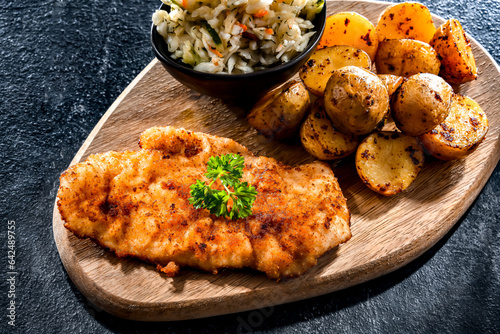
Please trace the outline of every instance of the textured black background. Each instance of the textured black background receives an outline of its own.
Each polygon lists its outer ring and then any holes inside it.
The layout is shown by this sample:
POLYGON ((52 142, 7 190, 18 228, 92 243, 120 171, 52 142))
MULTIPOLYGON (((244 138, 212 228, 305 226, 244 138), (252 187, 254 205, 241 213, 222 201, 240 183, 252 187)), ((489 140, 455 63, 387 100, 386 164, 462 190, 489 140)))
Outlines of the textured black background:
MULTIPOLYGON (((306 332, 359 333, 500 333, 500 235, 499 231, 500 187, 500 167, 496 168, 491 178, 471 208, 453 229, 434 247, 412 263, 391 274, 346 290, 262 311, 256 311, 198 320, 168 323, 143 323, 127 321, 113 317, 91 306, 70 281, 60 261, 52 235, 52 211, 58 185, 58 176, 66 168, 89 133, 107 109, 129 83, 153 58, 149 42, 150 15, 160 4, 159 0, 37 0, 33 2, 0 0, 0 155, 1 159, 0 210, 1 215, 0 288, 0 332, 37 333, 125 333, 154 332, 191 333, 230 333, 254 331, 260 333, 302 333, 306 332), (7 326, 7 223, 10 219, 16 222, 17 242, 16 329, 7 326)), ((496 61, 500 62, 499 30, 500 18, 500 4, 499 0, 457 1, 444 0, 432 1, 421 1, 439 16, 459 18, 466 30, 488 50, 496 61)))

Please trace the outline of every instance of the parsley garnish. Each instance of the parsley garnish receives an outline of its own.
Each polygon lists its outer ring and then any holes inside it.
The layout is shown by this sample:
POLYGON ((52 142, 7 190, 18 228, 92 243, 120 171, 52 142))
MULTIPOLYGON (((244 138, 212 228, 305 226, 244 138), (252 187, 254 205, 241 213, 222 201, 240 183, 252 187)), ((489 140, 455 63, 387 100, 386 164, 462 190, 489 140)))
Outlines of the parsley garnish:
POLYGON ((231 219, 245 218, 251 214, 251 208, 256 198, 257 192, 253 186, 249 186, 247 182, 240 182, 243 175, 244 159, 242 156, 235 154, 228 154, 220 156, 212 156, 207 163, 207 172, 205 176, 212 180, 208 185, 204 182, 197 180, 195 184, 191 185, 191 189, 189 203, 193 205, 196 209, 203 208, 208 209, 210 213, 219 216, 228 217, 231 219), (218 178, 225 190, 217 190, 211 188, 214 183, 218 178), (229 212, 228 205, 230 198, 232 201, 232 207, 229 212))

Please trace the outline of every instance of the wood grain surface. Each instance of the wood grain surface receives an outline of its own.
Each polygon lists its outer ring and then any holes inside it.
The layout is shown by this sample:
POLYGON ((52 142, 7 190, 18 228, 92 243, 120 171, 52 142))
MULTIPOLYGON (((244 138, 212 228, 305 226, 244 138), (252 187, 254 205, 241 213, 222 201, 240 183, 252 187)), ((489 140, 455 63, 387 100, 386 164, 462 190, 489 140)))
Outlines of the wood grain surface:
MULTIPOLYGON (((190 319, 243 311, 290 302, 323 294, 358 284, 395 270, 421 255, 447 233, 472 203, 490 176, 500 157, 499 131, 500 127, 500 90, 499 67, 481 46, 472 39, 472 45, 479 71, 479 80, 453 88, 457 92, 471 97, 481 105, 489 118, 490 129, 486 139, 472 155, 461 161, 444 162, 429 158, 414 184, 404 193, 388 198, 376 194, 363 185, 355 171, 353 159, 349 158, 332 165, 348 203, 352 216, 352 239, 320 259, 318 265, 301 277, 278 282, 266 278, 264 274, 252 270, 223 271, 216 275, 188 269, 183 270, 178 277, 169 278, 156 270, 154 266, 131 259, 119 258, 88 240, 78 239, 64 228, 58 210, 54 209, 53 226, 54 238, 63 263, 71 279, 81 292, 94 304, 112 314, 125 318, 145 321, 190 319)), ((246 146, 256 154, 270 156, 289 164, 298 164, 312 160, 297 140, 271 142, 260 139, 245 121, 246 107, 227 104, 220 100, 209 98, 187 89, 169 76, 158 61, 153 60, 117 99, 91 133, 71 163, 83 160, 90 154, 113 150, 138 149, 139 134, 148 127, 170 125, 231 138, 246 146)), ((328 14, 341 11, 356 11, 376 23, 379 14, 388 3, 361 1, 328 1, 328 14)), ((436 25, 444 22, 441 18, 435 17, 436 25)))

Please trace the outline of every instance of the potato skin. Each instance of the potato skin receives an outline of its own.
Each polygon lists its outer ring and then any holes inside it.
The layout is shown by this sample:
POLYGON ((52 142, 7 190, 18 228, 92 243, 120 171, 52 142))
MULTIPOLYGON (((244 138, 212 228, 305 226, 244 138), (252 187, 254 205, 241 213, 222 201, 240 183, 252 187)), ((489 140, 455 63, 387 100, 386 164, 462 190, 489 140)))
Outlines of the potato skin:
POLYGON ((324 99, 325 103, 325 109, 335 128, 346 134, 362 135, 372 132, 384 119, 387 114, 389 106, 389 96, 386 87, 376 75, 366 70, 352 66, 346 66, 333 72, 326 86, 324 99))
POLYGON ((449 114, 444 121, 431 131, 419 137, 422 143, 429 153, 435 157, 442 160, 452 160, 461 159, 473 152, 484 139, 489 129, 489 123, 486 115, 479 105, 471 98, 456 94, 453 96, 449 114))
MULTIPOLYGON (((390 100, 401 84, 404 82, 405 78, 403 77, 390 74, 377 74, 379 78, 386 87, 388 91, 389 97, 390 100)), ((385 118, 383 124, 378 128, 381 130, 390 131, 394 131, 396 128, 394 121, 392 117, 390 108, 385 118)))
POLYGON ((354 12, 341 12, 327 17, 324 32, 318 45, 318 49, 321 49, 325 47, 339 45, 348 45, 365 51, 370 57, 372 61, 375 59, 379 41, 375 27, 366 17, 354 12))
POLYGON ((391 112, 396 125, 401 131, 411 136, 418 136, 430 131, 433 129, 447 117, 453 92, 452 87, 441 78, 435 75, 427 73, 421 73, 409 77, 399 88, 394 95, 391 101, 391 112))
POLYGON ((403 82, 404 78, 403 77, 391 74, 379 74, 377 75, 382 82, 386 87, 388 91, 389 97, 391 97, 403 82))
POLYGON ((422 168, 424 163, 424 153, 422 148, 417 139, 398 132, 375 132, 366 137, 358 147, 355 158, 356 169, 360 177, 367 187, 376 192, 385 196, 391 196, 399 193, 408 188, 415 179, 422 168))
POLYGON ((355 152, 359 143, 358 137, 353 135, 347 135, 335 130, 325 111, 323 99, 317 99, 313 105, 306 119, 303 123, 300 130, 300 135, 301 141, 305 149, 313 156, 321 160, 330 160, 343 158, 355 152))
POLYGON ((434 25, 430 11, 427 7, 419 3, 404 2, 387 7, 381 14, 376 27, 379 40, 380 41, 391 39, 413 39, 428 43, 433 36, 436 29, 434 25))
POLYGON ((437 75, 439 74, 441 63, 435 50, 428 44, 417 40, 407 39, 400 39, 396 40, 388 40, 380 42, 376 58, 377 74, 390 74, 407 77, 419 73, 431 73, 437 75))
POLYGON ((250 111, 247 117, 249 124, 257 130, 261 134, 270 139, 282 139, 291 136, 298 128, 307 111, 310 106, 310 97, 304 85, 299 80, 293 80, 270 92, 259 100, 250 111))
POLYGON ((322 97, 326 88, 326 84, 333 70, 335 70, 349 65, 356 66, 370 70, 372 63, 368 54, 360 49, 355 48, 351 46, 333 46, 317 50, 315 50, 307 62, 301 67, 299 74, 300 77, 307 89, 314 95, 322 97))
POLYGON ((477 68, 470 43, 459 21, 455 19, 450 19, 438 28, 429 44, 436 50, 441 61, 441 70, 439 75, 452 84, 460 84, 477 79, 477 68))

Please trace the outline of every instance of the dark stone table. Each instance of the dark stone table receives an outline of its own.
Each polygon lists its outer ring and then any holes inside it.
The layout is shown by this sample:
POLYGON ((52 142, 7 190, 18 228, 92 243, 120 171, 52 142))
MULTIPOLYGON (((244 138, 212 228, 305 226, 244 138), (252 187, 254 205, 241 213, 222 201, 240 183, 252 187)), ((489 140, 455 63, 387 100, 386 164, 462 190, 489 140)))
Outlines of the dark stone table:
MULTIPOLYGON (((58 185, 58 176, 68 165, 87 136, 107 109, 129 83, 153 58, 149 42, 150 17, 160 0, 38 0, 30 2, 15 0, 2 0, 0 4, 0 131, 1 183, 0 191, 1 235, 0 333, 126 333, 153 332, 184 333, 314 333, 500 333, 500 170, 498 166, 475 202, 453 229, 437 244, 416 260, 393 273, 349 289, 263 311, 255 311, 198 320, 169 323, 144 323, 121 320, 91 306, 69 279, 58 256, 52 233, 52 212, 58 185), (9 271, 8 232, 15 225, 15 267, 9 271), (15 300, 15 329, 8 324, 9 302, 15 300), (10 271, 16 271, 15 282, 8 281, 10 271), (15 298, 7 295, 13 287, 15 298)), ((454 16, 460 19, 466 30, 488 50, 496 61, 500 63, 500 4, 498 0, 457 1, 447 0, 423 0, 425 4, 435 13, 447 18, 454 16)))

